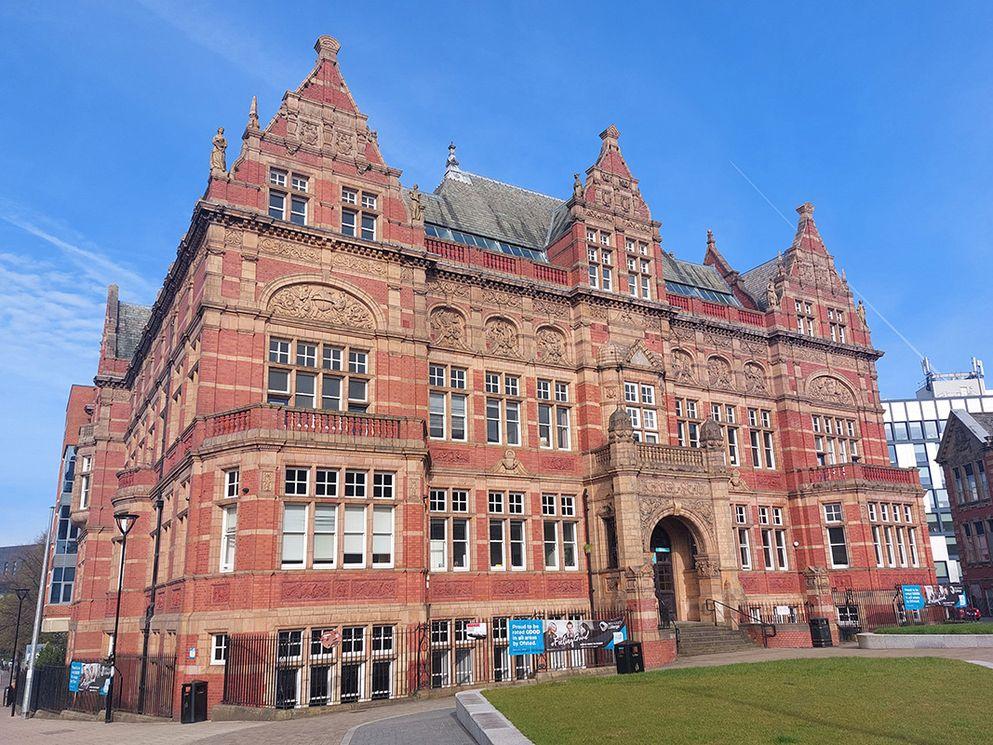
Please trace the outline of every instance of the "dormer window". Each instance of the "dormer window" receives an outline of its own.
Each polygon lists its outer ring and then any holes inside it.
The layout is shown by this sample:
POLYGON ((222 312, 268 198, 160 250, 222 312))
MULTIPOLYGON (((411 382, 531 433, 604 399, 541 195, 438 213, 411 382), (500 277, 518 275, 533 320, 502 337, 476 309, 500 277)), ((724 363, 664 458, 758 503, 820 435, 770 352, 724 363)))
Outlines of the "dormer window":
POLYGON ((308 177, 295 173, 291 174, 282 169, 270 168, 269 173, 269 182, 271 186, 285 189, 288 179, 291 187, 289 192, 270 188, 268 206, 268 213, 270 217, 280 220, 288 220, 294 224, 302 226, 308 224, 308 201, 306 197, 292 192, 307 193, 309 184, 308 177))

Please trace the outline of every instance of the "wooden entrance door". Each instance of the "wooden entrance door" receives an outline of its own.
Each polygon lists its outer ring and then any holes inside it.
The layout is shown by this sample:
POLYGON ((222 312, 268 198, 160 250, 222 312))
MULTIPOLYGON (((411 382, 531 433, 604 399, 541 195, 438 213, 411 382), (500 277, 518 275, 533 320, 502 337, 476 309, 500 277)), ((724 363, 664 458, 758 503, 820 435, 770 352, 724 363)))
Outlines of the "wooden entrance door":
POLYGON ((654 577, 655 595, 659 604, 659 610, 660 626, 664 627, 677 618, 676 609, 676 597, 672 558, 671 551, 657 551, 655 555, 656 559, 654 566, 654 577))

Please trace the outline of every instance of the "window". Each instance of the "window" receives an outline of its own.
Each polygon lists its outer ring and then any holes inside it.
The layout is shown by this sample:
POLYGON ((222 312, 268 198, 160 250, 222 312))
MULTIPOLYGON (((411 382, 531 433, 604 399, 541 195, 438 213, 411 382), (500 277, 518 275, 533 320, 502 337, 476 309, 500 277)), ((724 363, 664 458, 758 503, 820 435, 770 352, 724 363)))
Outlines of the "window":
POLYGON ((699 447, 699 429, 702 422, 698 415, 698 402, 690 399, 676 399, 677 439, 679 445, 683 447, 699 447))
POLYGON ((783 509, 776 506, 773 510, 773 519, 774 525, 783 525, 783 509))
POLYGON ((749 570, 752 568, 751 561, 751 554, 749 532, 748 528, 737 528, 737 533, 739 553, 740 567, 743 570, 749 570))
POLYGON ((285 503, 283 517, 282 554, 281 567, 285 569, 303 568, 305 564, 308 510, 308 506, 304 504, 295 504, 285 503))
POLYGON ((845 535, 845 530, 843 526, 833 526, 827 528, 828 539, 831 561, 833 567, 848 567, 848 556, 847 545, 845 535))
POLYGON ((466 386, 466 369, 443 365, 430 364, 429 369, 429 383, 432 389, 429 393, 429 436, 434 439, 450 439, 456 441, 467 441, 467 396, 465 392, 466 386))
POLYGON ((836 342, 847 343, 847 328, 843 311, 829 308, 827 311, 831 339, 836 342))
POLYGON ((308 493, 309 475, 310 473, 309 469, 288 467, 285 470, 284 494, 288 496, 306 496, 308 493))
POLYGON ((78 553, 78 536, 79 528, 71 523, 71 505, 63 503, 59 507, 55 541, 55 554, 60 555, 74 555, 78 553))
POLYGON ((289 351, 294 341, 287 339, 271 338, 269 348, 269 368, 267 374, 267 403, 281 405, 292 405, 299 408, 318 408, 337 411, 364 412, 369 409, 368 390, 370 378, 368 374, 368 355, 367 351, 331 345, 321 345, 321 367, 318 371, 317 342, 295 341, 296 353, 291 364, 289 351), (348 371, 342 369, 343 357, 349 360, 348 371))
POLYGON ((372 515, 372 567, 387 568, 393 566, 394 518, 394 507, 389 505, 374 505, 372 515))
POLYGON ((365 506, 348 504, 344 508, 343 566, 365 567, 365 557, 366 525, 365 506))
POLYGON ((545 521, 543 525, 544 562, 546 570, 557 570, 559 567, 558 550, 557 523, 553 521, 545 521))
POLYGON ((738 524, 747 524, 747 507, 744 505, 734 505, 733 509, 735 521, 738 524))
POLYGON ((347 498, 366 498, 366 492, 367 475, 366 471, 346 470, 345 475, 345 485, 344 496, 347 498))
POLYGON ((234 571, 237 527, 237 506, 229 506, 222 509, 220 572, 229 572, 234 571))
POLYGON ((600 240, 600 248, 591 242, 587 249, 589 286, 610 291, 612 287, 612 273, 613 255, 611 249, 611 235, 605 231, 599 234, 600 240))
MULTIPOLYGON (((639 259, 632 255, 635 251, 635 241, 626 238, 625 248, 628 253, 627 262, 627 288, 630 295, 636 297, 640 296, 645 299, 651 299, 651 261, 646 258, 639 259)), ((639 242, 638 247, 643 256, 648 256, 648 247, 646 243, 639 242)))
POLYGON ((314 514, 313 567, 318 568, 333 567, 336 562, 337 505, 329 504, 316 504, 314 514))
POLYGON ((234 498, 238 496, 240 487, 240 473, 239 469, 235 468, 224 471, 224 496, 227 498, 234 498))
POLYGON ((787 549, 786 530, 775 530, 774 532, 778 569, 782 571, 787 571, 789 567, 787 549))
POLYGON ((660 442, 659 436, 657 411, 655 407, 656 397, 656 390, 654 385, 631 382, 624 382, 624 390, 626 409, 634 430, 634 437, 637 442, 656 443, 660 442))
POLYGON ((820 415, 812 415, 812 425, 814 433, 815 452, 818 465, 823 466, 849 462, 855 457, 859 455, 859 447, 854 420, 831 417, 820 415))
POLYGON ((525 497, 524 493, 514 492, 508 493, 508 512, 511 514, 524 514, 524 501, 525 497))
POLYGON ((812 303, 806 301, 796 300, 795 304, 797 329, 798 333, 812 336, 816 334, 815 319, 813 307, 812 303))
POLYGON ((568 405, 569 397, 569 388, 567 383, 560 381, 551 381, 538 379, 536 389, 539 400, 538 409, 538 425, 539 443, 542 448, 550 448, 566 450, 571 449, 571 434, 570 423, 571 411, 568 405), (550 400, 552 389, 555 393, 555 404, 541 402, 550 400))
POLYGON ((488 495, 488 506, 489 512, 498 514, 504 512, 504 494, 501 492, 490 491, 488 495))
POLYGON ((738 429, 736 425, 738 420, 736 406, 718 403, 711 403, 711 416, 716 422, 720 423, 725 442, 725 462, 729 465, 736 466, 740 464, 738 429))
POLYGON ((348 206, 355 206, 359 202, 357 190, 343 186, 341 199, 343 206, 341 212, 341 234, 352 237, 360 237, 365 240, 372 241, 377 240, 378 201, 377 195, 367 192, 361 192, 361 209, 353 209, 348 206))
POLYGON ((548 516, 553 516, 556 514, 557 502, 557 495, 551 494, 541 494, 542 514, 548 516))
POLYGON ((491 519, 489 523, 489 544, 490 570, 502 570, 506 569, 505 558, 504 533, 504 520, 491 519))
POLYGON ((842 503, 827 503, 823 505, 825 522, 842 522, 843 518, 842 503))
POLYGON ((373 499, 393 499, 395 495, 394 486, 395 474, 391 472, 385 472, 375 471, 373 477, 373 499))
POLYGON ((510 561, 510 569, 515 570, 523 570, 525 566, 524 521, 520 520, 491 519, 489 523, 489 543, 490 565, 491 570, 506 570, 506 544, 509 543, 510 561))
POLYGON ((307 225, 307 199, 306 194, 309 187, 309 180, 306 176, 294 173, 289 180, 290 192, 285 191, 287 184, 287 172, 281 169, 271 168, 269 174, 269 184, 270 184, 268 213, 273 219, 287 220, 287 203, 289 203, 289 212, 288 219, 293 223, 299 225, 307 225), (272 189, 276 187, 283 190, 272 189))
POLYGON ((88 509, 89 505, 91 491, 92 465, 92 456, 87 455, 80 457, 79 473, 80 489, 80 502, 79 506, 81 510, 88 509))
POLYGON ((516 376, 499 373, 487 372, 485 376, 485 390, 489 394, 486 398, 486 423, 487 443, 496 444, 504 443, 515 446, 521 445, 521 418, 520 379, 516 376))
POLYGON ((881 530, 879 525, 872 525, 871 530, 873 542, 874 554, 876 562, 876 566, 880 567, 884 566, 884 562, 882 550, 881 537, 881 530))
POLYGON ((338 493, 338 471, 335 469, 327 469, 317 468, 315 476, 315 494, 319 497, 337 497, 338 493))
POLYGON ((211 652, 210 665, 220 665, 225 664, 227 657, 229 638, 227 634, 223 633, 211 634, 211 652))
POLYGON ((776 465, 773 439, 771 410, 748 408, 749 446, 753 468, 760 468, 775 469, 776 465))
POLYGON ((773 536, 771 529, 764 529, 760 531, 762 542, 764 568, 767 570, 776 570, 776 564, 774 556, 773 536))
POLYGON ((49 604, 65 604, 71 602, 76 569, 73 565, 63 567, 54 567, 52 571, 52 576, 49 599, 49 604))
POLYGON ((767 507, 759 507, 759 523, 763 525, 769 525, 769 511, 767 507))

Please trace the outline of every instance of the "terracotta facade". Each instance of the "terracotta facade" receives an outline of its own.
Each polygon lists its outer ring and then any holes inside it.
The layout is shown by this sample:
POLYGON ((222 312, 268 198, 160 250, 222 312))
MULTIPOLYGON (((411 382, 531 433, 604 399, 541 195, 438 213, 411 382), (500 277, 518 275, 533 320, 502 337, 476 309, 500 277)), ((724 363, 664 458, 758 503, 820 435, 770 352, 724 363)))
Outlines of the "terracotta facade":
POLYGON ((796 607, 834 618, 831 588, 890 588, 902 582, 934 583, 917 473, 889 467, 869 328, 819 235, 809 203, 800 207, 796 239, 761 274, 735 272, 709 239, 704 265, 678 265, 723 282, 722 302, 673 290, 659 229, 622 154, 615 126, 602 132, 599 156, 556 207, 549 223, 530 227, 549 237, 540 260, 438 237, 446 196, 487 187, 525 203, 528 193, 461 171, 452 150, 444 183, 433 195, 402 187, 340 74, 337 41, 321 36, 315 68, 263 127, 253 104, 238 157, 228 170, 223 133, 215 138, 208 186, 131 354, 121 356, 122 305, 111 291, 92 422, 79 435, 79 454, 92 456, 92 494, 84 507, 75 494, 73 517, 83 527, 69 648, 76 659, 105 655, 113 617, 120 543, 111 515, 124 508, 141 515, 128 541, 119 653, 137 653, 151 586, 156 529, 160 508, 159 565, 149 650, 177 657, 177 683, 205 677, 218 701, 222 667, 210 664, 211 635, 377 623, 407 625, 434 619, 481 619, 569 608, 623 607, 654 665, 672 658, 673 638, 660 628, 654 557, 665 552, 673 561, 670 613, 678 620, 706 620, 752 604, 796 607), (910 506, 918 553, 903 569, 877 569, 866 514, 869 500, 910 506), (831 561, 831 527, 842 527, 847 562, 831 561), (819 462, 817 436, 837 441, 819 462), (747 532, 749 568, 742 568, 742 531, 747 532))

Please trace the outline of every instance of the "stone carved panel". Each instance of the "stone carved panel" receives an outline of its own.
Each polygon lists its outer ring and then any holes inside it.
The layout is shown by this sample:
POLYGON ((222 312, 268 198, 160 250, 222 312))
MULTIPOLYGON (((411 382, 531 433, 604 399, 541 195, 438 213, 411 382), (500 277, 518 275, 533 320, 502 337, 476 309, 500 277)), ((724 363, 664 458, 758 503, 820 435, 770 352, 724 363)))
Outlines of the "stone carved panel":
POLYGON ((342 269, 379 276, 385 276, 387 273, 387 267, 386 263, 346 253, 335 254, 333 262, 335 269, 342 269))
POLYGON ((534 310, 536 314, 540 314, 555 318, 559 318, 563 319, 569 317, 569 307, 567 304, 539 298, 534 303, 534 310))
POLYGON ((691 383, 695 381, 693 366, 693 357, 688 353, 681 350, 674 350, 671 356, 671 379, 675 382, 684 382, 691 383))
POLYGON ((306 320, 325 322, 337 325, 359 329, 372 329, 376 326, 373 316, 368 308, 346 292, 322 285, 312 284, 298 284, 283 288, 274 293, 269 302, 269 308, 274 314, 306 320))
POLYGON ((484 330, 485 351, 491 354, 510 357, 518 357, 520 353, 520 343, 519 336, 516 326, 508 319, 496 317, 487 321, 484 330))
POLYGON ((813 399, 831 404, 854 405, 855 401, 854 395, 848 387, 838 379, 827 375, 822 375, 813 379, 808 386, 808 395, 813 399))
POLYGON ((333 584, 334 597, 357 599, 375 599, 392 598, 396 596, 397 584, 393 579, 360 578, 362 579, 345 579, 335 580, 333 584))
POLYGON ((720 357, 714 356, 708 359, 707 366, 708 381, 711 386, 720 388, 729 389, 733 389, 733 377, 730 364, 724 359, 720 357))
POLYGON ((434 344, 464 349, 469 348, 469 338, 465 317, 455 309, 447 307, 437 307, 431 311, 429 322, 431 339, 434 344))
POLYGON ((470 286, 447 279, 435 278, 427 282, 427 289, 429 293, 450 298, 455 297, 465 299, 470 299, 470 286))
POLYGON ((539 363, 566 363, 568 356, 565 335, 558 329, 549 326, 545 326, 538 329, 535 336, 536 350, 536 358, 539 363))
POLYGON ((747 393, 768 394, 768 385, 764 369, 759 364, 752 362, 747 362, 744 367, 744 389, 747 393))
POLYGON ((281 588, 281 599, 287 600, 306 601, 329 600, 331 596, 331 582, 323 581, 301 580, 303 581, 292 581, 284 582, 281 588))
POLYGON ((664 517, 686 515, 692 518, 694 523, 705 530, 713 540, 717 540, 714 522, 714 511, 708 488, 705 483, 690 481, 680 481, 673 479, 650 480, 644 487, 646 494, 639 498, 640 520, 644 547, 647 550, 651 534, 658 521, 664 517))
POLYGON ((264 237, 259 244, 259 249, 266 253, 294 260, 302 260, 310 262, 318 262, 320 259, 320 250, 314 247, 281 241, 270 237, 264 237))

